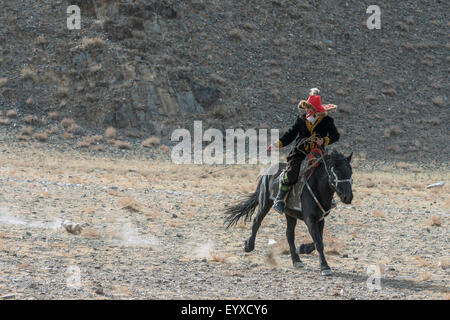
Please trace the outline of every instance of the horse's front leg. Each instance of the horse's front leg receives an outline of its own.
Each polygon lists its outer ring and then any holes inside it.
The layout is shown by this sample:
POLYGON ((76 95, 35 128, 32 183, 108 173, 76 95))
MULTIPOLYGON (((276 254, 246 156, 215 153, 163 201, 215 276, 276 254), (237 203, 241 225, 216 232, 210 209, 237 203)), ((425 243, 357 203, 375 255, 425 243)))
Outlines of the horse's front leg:
POLYGON ((308 228, 310 234, 314 242, 314 244, 319 255, 319 259, 321 271, 321 275, 327 276, 331 275, 331 270, 327 262, 324 254, 323 235, 324 223, 324 219, 318 222, 311 219, 308 219, 305 221, 308 228))
POLYGON ((286 235, 288 243, 289 244, 291 257, 294 267, 299 268, 304 267, 304 265, 301 261, 299 256, 296 251, 295 244, 295 228, 297 223, 297 219, 290 216, 289 217, 286 213, 287 224, 286 235))

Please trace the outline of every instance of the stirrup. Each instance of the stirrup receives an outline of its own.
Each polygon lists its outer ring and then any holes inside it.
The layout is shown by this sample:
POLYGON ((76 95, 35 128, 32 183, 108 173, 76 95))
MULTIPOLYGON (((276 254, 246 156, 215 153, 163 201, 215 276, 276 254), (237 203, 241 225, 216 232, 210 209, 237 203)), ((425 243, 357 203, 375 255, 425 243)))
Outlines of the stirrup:
POLYGON ((279 213, 284 213, 285 207, 286 205, 284 201, 282 200, 278 200, 274 203, 273 208, 273 209, 279 213))

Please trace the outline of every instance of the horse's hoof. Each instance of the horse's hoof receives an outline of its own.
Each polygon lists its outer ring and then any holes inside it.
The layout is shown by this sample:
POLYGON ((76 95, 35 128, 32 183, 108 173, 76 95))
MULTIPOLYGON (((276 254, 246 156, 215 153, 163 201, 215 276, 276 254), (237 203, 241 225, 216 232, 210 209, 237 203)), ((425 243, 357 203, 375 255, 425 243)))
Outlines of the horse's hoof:
POLYGON ((332 274, 331 269, 324 269, 322 270, 321 271, 321 275, 324 276, 331 276, 332 274))
POLYGON ((254 249, 254 245, 250 246, 248 242, 248 240, 246 240, 244 244, 244 251, 248 253, 249 252, 253 251, 254 249))
POLYGON ((294 267, 297 268, 303 268, 306 266, 300 261, 296 261, 298 262, 294 262, 294 267))
POLYGON ((312 244, 301 244, 298 249, 298 253, 301 254, 309 254, 313 252, 315 250, 315 246, 312 244))

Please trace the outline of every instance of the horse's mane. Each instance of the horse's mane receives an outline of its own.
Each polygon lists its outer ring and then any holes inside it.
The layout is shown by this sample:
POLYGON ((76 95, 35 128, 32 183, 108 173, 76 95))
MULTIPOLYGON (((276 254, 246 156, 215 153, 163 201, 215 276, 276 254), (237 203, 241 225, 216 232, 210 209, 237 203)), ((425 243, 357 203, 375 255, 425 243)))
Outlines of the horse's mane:
POLYGON ((325 160, 328 166, 337 166, 345 164, 348 164, 348 161, 346 157, 341 153, 335 150, 332 151, 332 152, 326 155, 325 156, 325 160))

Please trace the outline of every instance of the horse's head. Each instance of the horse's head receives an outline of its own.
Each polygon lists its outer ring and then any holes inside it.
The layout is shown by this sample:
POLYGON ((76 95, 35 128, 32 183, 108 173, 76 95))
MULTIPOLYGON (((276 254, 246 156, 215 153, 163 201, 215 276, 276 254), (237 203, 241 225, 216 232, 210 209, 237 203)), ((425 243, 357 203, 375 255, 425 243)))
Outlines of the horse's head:
POLYGON ((329 161, 327 162, 329 178, 329 182, 331 186, 336 192, 340 198, 342 202, 346 204, 350 204, 353 198, 352 187, 352 169, 350 164, 353 152, 348 158, 338 152, 333 152, 330 156, 329 161))

